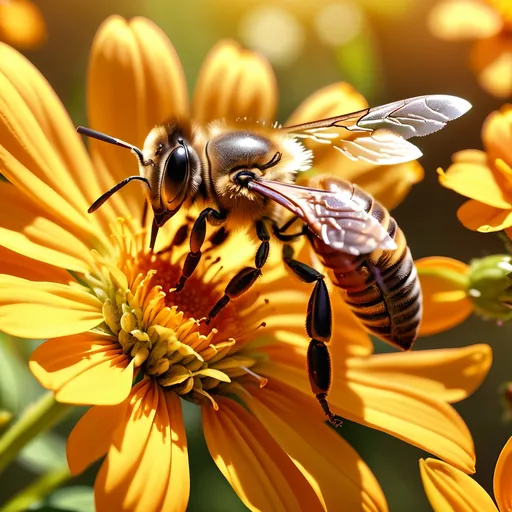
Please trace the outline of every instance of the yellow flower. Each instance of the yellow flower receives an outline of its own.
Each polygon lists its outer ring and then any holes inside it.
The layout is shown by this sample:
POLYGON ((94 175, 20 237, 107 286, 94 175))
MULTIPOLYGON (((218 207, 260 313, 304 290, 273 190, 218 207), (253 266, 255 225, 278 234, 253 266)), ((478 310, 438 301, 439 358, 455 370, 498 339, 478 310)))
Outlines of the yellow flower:
POLYGON ((441 0, 432 10, 429 15, 428 22, 431 32, 438 37, 447 40, 455 40, 476 39, 470 54, 470 65, 478 80, 480 86, 490 93, 498 97, 509 97, 512 93, 512 42, 510 35, 512 28, 512 3, 508 0, 441 0))
POLYGON ((2 0, 0 3, 0 40, 20 49, 32 49, 41 45, 46 40, 46 25, 43 17, 38 7, 32 2, 28 0, 2 0))
POLYGON ((444 512, 449 510, 473 512, 509 512, 512 508, 512 438, 510 438, 500 454, 495 468, 493 485, 495 498, 498 506, 495 505, 492 499, 482 487, 470 477, 441 461, 429 458, 425 460, 420 459, 420 467, 424 488, 434 512, 444 512))
POLYGON ((453 163, 446 172, 439 170, 439 180, 441 185, 471 199, 459 208, 457 215, 462 224, 469 229, 484 232, 494 232, 504 230, 511 236, 512 215, 512 105, 505 105, 498 111, 492 112, 487 118, 482 127, 482 137, 485 151, 469 149, 461 151, 453 155, 453 163))
MULTIPOLYGON (((220 296, 228 279, 244 264, 253 264, 255 247, 242 235, 231 233, 223 243, 215 231, 206 248, 208 254, 180 296, 170 291, 179 275, 188 244, 184 227, 191 223, 183 211, 161 229, 154 254, 148 250, 149 234, 141 223, 142 197, 136 187, 124 189, 91 216, 85 212, 97 196, 134 170, 136 162, 128 152, 91 140, 89 155, 51 87, 27 60, 7 45, 0 45, 0 169, 10 183, 0 182, 3 205, 0 218, 0 326, 11 335, 48 340, 33 353, 30 365, 38 380, 64 403, 94 405, 77 424, 68 441, 68 461, 74 474, 106 454, 95 484, 96 510, 186 510, 189 491, 187 447, 181 411, 181 398, 200 405, 206 442, 217 465, 250 510, 387 510, 385 499, 372 473, 351 447, 328 426, 310 388, 304 368, 308 341, 302 328, 310 290, 287 275, 275 248, 261 278, 251 291, 229 306, 208 326, 196 322, 220 296)), ((466 424, 449 404, 467 397, 479 386, 491 363, 490 347, 482 345, 459 349, 372 356, 371 340, 336 293, 331 295, 334 309, 332 409, 344 417, 394 435, 441 458, 465 472, 474 472, 474 447, 466 424)), ((88 111, 90 127, 140 145, 152 126, 171 114, 189 116, 185 76, 175 52, 165 35, 149 21, 139 17, 128 22, 114 15, 103 24, 94 41, 88 77, 88 111)), ((230 42, 222 42, 211 51, 200 73, 193 100, 192 117, 199 126, 219 117, 248 115, 273 119, 277 100, 274 74, 264 59, 230 42)), ((350 89, 337 85, 330 90, 329 101, 350 89)), ((316 96, 298 111, 326 104, 316 96)))
POLYGON ((449 329, 461 323, 474 312, 487 319, 494 319, 500 323, 512 318, 511 306, 512 302, 512 256, 497 254, 474 260, 468 265, 452 258, 444 257, 428 257, 420 259, 415 262, 417 268, 423 295, 423 313, 420 328, 420 335, 424 336, 438 333, 449 329))

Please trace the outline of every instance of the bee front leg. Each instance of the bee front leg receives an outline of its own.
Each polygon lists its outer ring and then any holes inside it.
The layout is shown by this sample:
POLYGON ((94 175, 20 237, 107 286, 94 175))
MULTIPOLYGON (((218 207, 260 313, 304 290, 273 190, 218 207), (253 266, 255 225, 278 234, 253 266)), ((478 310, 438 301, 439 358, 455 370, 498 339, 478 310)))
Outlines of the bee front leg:
POLYGON ((217 316, 230 301, 239 297, 249 290, 250 288, 262 274, 261 270, 267 260, 270 246, 269 245, 270 236, 265 223, 261 220, 256 222, 256 231, 258 238, 261 242, 255 257, 255 267, 246 267, 240 270, 230 281, 226 287, 224 294, 211 309, 204 323, 209 324, 212 319, 217 316))
POLYGON ((316 283, 308 304, 306 323, 306 331, 311 340, 308 348, 307 357, 308 374, 311 388, 331 424, 338 428, 342 423, 342 418, 332 413, 327 402, 327 397, 331 384, 331 361, 328 346, 331 338, 332 328, 332 313, 328 291, 324 279, 324 275, 308 265, 297 260, 293 259, 293 248, 289 245, 285 245, 283 249, 283 260, 299 279, 306 283, 316 283))
POLYGON ((221 213, 212 208, 205 208, 199 215, 193 225, 190 235, 190 251, 187 256, 183 267, 181 276, 176 286, 175 293, 181 292, 186 282, 191 276, 196 268, 202 256, 201 249, 205 239, 207 226, 207 221, 212 224, 217 225, 221 223, 225 220, 225 216, 221 213))

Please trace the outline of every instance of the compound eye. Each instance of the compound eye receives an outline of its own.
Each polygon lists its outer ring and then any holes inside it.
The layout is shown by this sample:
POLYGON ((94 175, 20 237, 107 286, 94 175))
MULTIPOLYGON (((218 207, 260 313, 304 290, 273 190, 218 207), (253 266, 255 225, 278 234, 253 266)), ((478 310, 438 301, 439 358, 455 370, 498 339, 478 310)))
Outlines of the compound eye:
POLYGON ((178 199, 181 192, 188 178, 189 170, 189 161, 188 150, 181 140, 180 143, 171 153, 167 159, 164 172, 164 195, 167 203, 171 203, 178 199))

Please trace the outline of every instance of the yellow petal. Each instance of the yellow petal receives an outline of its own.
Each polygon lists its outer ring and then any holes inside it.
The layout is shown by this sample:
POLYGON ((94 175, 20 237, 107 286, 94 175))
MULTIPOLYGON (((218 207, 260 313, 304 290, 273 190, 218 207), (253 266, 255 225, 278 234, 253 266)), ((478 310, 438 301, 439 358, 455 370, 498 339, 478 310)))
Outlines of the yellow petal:
MULTIPOLYGON (((333 380, 328 400, 333 411, 343 417, 381 431, 388 433, 443 459, 467 473, 474 472, 475 455, 471 435, 464 422, 455 410, 443 401, 429 395, 421 389, 377 377, 366 371, 365 360, 370 364, 374 355, 366 358, 353 358, 333 364, 333 380)), ((270 380, 277 380, 309 396, 311 392, 306 372, 304 368, 304 354, 297 352, 284 354, 284 348, 272 347, 272 357, 267 361, 260 363, 254 371, 270 380)), ((408 358, 408 354, 400 354, 402 358, 408 358)))
POLYGON ((424 488, 434 512, 456 511, 461 512, 499 512, 489 495, 485 491, 477 482, 467 475, 445 463, 439 460, 429 458, 425 460, 420 459, 420 471, 424 488))
POLYGON ((422 336, 430 335, 445 331, 463 322, 473 312, 473 306, 467 295, 469 266, 464 263, 454 259, 445 257, 428 257, 420 259, 415 262, 417 268, 423 295, 423 311, 420 332, 422 336), (454 295, 446 295, 454 292, 454 295))
POLYGON ((11 275, 32 281, 48 281, 56 283, 67 284, 72 281, 74 281, 70 274, 65 270, 33 259, 12 251, 4 247, 0 246, 0 267, 6 274, 11 275))
POLYGON ((471 199, 474 199, 496 208, 512 208, 512 197, 506 187, 504 181, 497 172, 492 169, 485 163, 478 163, 471 161, 466 162, 462 160, 463 156, 459 155, 457 162, 451 165, 445 173, 440 168, 438 172, 441 185, 471 199))
POLYGON ((242 48, 238 43, 230 40, 222 40, 213 47, 206 58, 199 74, 193 98, 193 118, 199 123, 204 125, 215 119, 226 119, 233 120, 239 117, 246 117, 256 120, 274 121, 277 107, 277 84, 272 68, 266 59, 261 55, 242 48))
POLYGON ((457 212, 457 217, 464 226, 469 229, 486 233, 489 232, 495 232, 503 230, 512 226, 512 208, 506 210, 493 207, 476 200, 469 200, 460 207, 457 212))
POLYGON ((124 422, 129 401, 127 400, 117 405, 109 406, 94 406, 89 409, 77 423, 69 435, 66 448, 67 459, 70 471, 72 475, 78 475, 98 459, 106 454, 110 447, 114 431, 124 422))
POLYGON ((505 445, 498 459, 496 466, 493 485, 495 498, 498 504, 499 510, 503 512, 512 510, 512 438, 511 436, 505 445))
MULTIPOLYGON (((292 114, 285 124, 289 126, 327 118, 348 113, 359 111, 368 107, 367 100, 349 84, 344 82, 339 82, 324 87, 318 90, 303 101, 292 114)), ((327 168, 327 164, 323 165, 323 160, 338 152, 329 145, 307 140, 304 145, 314 150, 314 168, 319 170, 324 173, 327 168)), ((338 176, 342 177, 343 169, 336 167, 338 176)), ((340 164, 345 163, 349 160, 346 157, 341 159, 340 164)), ((343 137, 343 130, 338 133, 343 137)), ((327 172, 331 173, 334 172, 332 168, 327 172)))
POLYGON ((430 31, 437 37, 448 40, 454 40, 480 38, 490 37, 498 32, 502 26, 502 21, 499 15, 493 8, 478 0, 447 0, 436 3, 429 13, 427 21, 430 31))
POLYGON ((29 365, 32 372, 44 388, 54 390, 56 399, 61 402, 82 405, 112 405, 122 402, 128 395, 132 385, 134 370, 134 360, 130 360, 124 353, 116 338, 90 333, 86 333, 77 335, 51 339, 39 346, 32 354, 29 365))
POLYGON ((103 321, 102 308, 101 302, 83 288, 45 282, 33 282, 12 276, 0 274, 0 323, 3 331, 14 336, 36 339, 42 339, 80 333, 93 328, 103 321))
POLYGON ((95 227, 95 219, 87 215, 87 209, 100 190, 95 179, 90 160, 62 104, 48 83, 27 59, 10 47, 0 43, 0 138, 0 169, 8 179, 34 202, 44 209, 52 218, 84 241, 88 241, 92 244, 105 243, 104 239, 95 227))
POLYGON ((87 262, 91 262, 91 250, 72 234, 51 220, 47 214, 14 186, 5 182, 0 182, 0 195, 2 199, 2 207, 0 211, 0 245, 28 257, 62 268, 79 272, 88 272, 90 267, 87 262))
POLYGON ((479 387, 489 371, 492 361, 492 353, 490 345, 480 344, 462 348, 414 351, 406 355, 400 353, 380 354, 358 362, 355 358, 350 362, 353 368, 359 367, 364 368, 365 373, 383 381, 388 380, 405 387, 412 387, 423 392, 431 397, 439 400, 453 403, 468 397, 479 387))
MULTIPOLYGON (((110 16, 99 28, 92 46, 87 85, 87 100, 89 124, 95 129, 140 147, 151 129, 171 116, 188 117, 188 99, 184 73, 175 50, 165 34, 152 22, 144 18, 136 17, 128 21, 118 15, 110 16)), ((117 183, 129 175, 139 175, 137 160, 129 151, 102 142, 91 140, 90 145, 94 160, 99 161, 109 170, 117 183)), ((115 195, 125 198, 135 218, 139 218, 144 199, 138 186, 129 186, 115 195)), ((105 191, 112 184, 105 183, 105 191)))
POLYGON ((240 397, 246 405, 257 417, 281 447, 285 450, 305 476, 321 500, 326 510, 338 510, 374 512, 388 510, 385 498, 375 477, 354 449, 329 427, 325 424, 323 415, 316 399, 308 397, 277 381, 271 381, 261 390, 251 390, 249 396, 245 395, 240 397))
MULTIPOLYGON (((494 162, 498 159, 502 160, 510 166, 512 165, 512 105, 506 104, 498 110, 491 113, 484 122, 482 128, 482 138, 487 152, 489 156, 489 161, 494 162)), ((508 177, 507 184, 511 186, 510 172, 508 173, 504 172, 504 177, 508 177)), ((495 169, 497 175, 499 175, 499 169, 497 166, 495 169)))
POLYGON ((33 49, 41 45, 46 39, 46 25, 40 10, 32 1, 26 0, 8 0, 10 1, 0 3, 0 40, 20 49, 33 49))
POLYGON ((261 510, 289 512, 306 510, 311 511, 323 509, 311 486, 287 455, 256 418, 232 400, 221 396, 217 398, 219 409, 216 413, 211 407, 203 407, 203 429, 208 448, 219 469, 232 486, 244 504, 252 511, 261 510))
POLYGON ((189 494, 189 478, 187 444, 179 397, 174 392, 166 392, 152 380, 147 379, 142 381, 133 388, 129 405, 125 417, 121 418, 121 424, 113 434, 107 457, 100 469, 95 484, 96 509, 100 512, 116 510, 131 511, 159 512, 163 510, 171 512, 186 511, 189 494))
POLYGON ((477 74, 478 81, 481 87, 494 96, 502 98, 508 98, 512 93, 512 43, 507 33, 504 31, 491 38, 478 41, 473 48, 471 55, 471 66, 477 74))

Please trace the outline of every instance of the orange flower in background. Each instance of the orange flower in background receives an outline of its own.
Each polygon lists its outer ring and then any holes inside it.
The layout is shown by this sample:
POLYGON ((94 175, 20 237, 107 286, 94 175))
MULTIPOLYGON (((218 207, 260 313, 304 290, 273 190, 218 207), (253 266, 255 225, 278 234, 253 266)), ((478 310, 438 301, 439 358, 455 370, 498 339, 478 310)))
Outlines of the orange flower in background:
POLYGON ((492 499, 482 487, 470 477, 441 461, 433 459, 420 460, 420 467, 424 488, 434 512, 439 512, 464 510, 470 512, 509 512, 512 508, 512 438, 510 438, 500 454, 495 468, 493 485, 497 508, 492 499))
MULTIPOLYGON (((181 399, 201 406, 204 433, 212 458, 250 510, 388 510, 377 480, 355 451, 324 422, 325 418, 311 392, 304 367, 308 342, 303 327, 310 289, 287 274, 275 248, 261 278, 252 290, 228 307, 208 326, 196 322, 221 295, 227 282, 241 266, 253 264, 255 248, 244 235, 231 233, 220 245, 214 235, 206 244, 207 255, 180 296, 172 293, 188 249, 186 231, 191 225, 183 211, 161 229, 154 254, 150 252, 147 228, 141 223, 143 200, 138 187, 126 188, 91 216, 86 209, 100 194, 135 170, 136 160, 127 152, 92 139, 89 156, 55 93, 35 68, 11 47, 0 45, 0 169, 10 183, 0 182, 3 207, 0 213, 0 326, 14 336, 47 340, 32 355, 30 367, 43 386, 54 391, 59 402, 94 405, 75 426, 68 443, 68 464, 75 475, 106 454, 95 484, 96 510, 186 510, 189 491, 187 446, 181 410, 181 399)), ((277 102, 276 80, 267 61, 229 41, 219 42, 206 59, 198 79, 190 113, 183 70, 170 41, 154 24, 140 17, 128 22, 114 15, 103 24, 95 37, 88 74, 88 104, 89 126, 141 146, 150 128, 172 114, 192 117, 199 127, 217 118, 247 116, 273 119, 277 102)), ((334 380, 329 400, 334 411, 348 419, 388 433, 428 451, 467 473, 474 472, 474 446, 466 425, 449 403, 464 399, 478 387, 489 370, 492 356, 488 345, 400 354, 373 355, 370 339, 337 294, 332 294, 334 317, 332 353, 334 380)), ((343 100, 347 111, 361 98, 347 86, 339 84, 305 102, 291 118, 300 122, 301 115, 323 116, 320 106, 343 100)), ((400 198, 378 182, 374 188, 391 202, 400 198)), ((395 179, 402 179, 403 168, 397 168, 395 179)), ((365 176, 365 166, 351 177, 365 176)))
POLYGON ((448 40, 456 40, 477 39, 472 48, 470 56, 470 66, 477 76, 478 82, 488 92, 498 97, 508 98, 512 93, 512 40, 510 36, 512 29, 512 3, 508 0, 441 0, 431 11, 428 20, 428 24, 432 33, 440 38, 448 40))
POLYGON ((20 49, 32 49, 40 46, 46 40, 46 25, 43 17, 38 7, 32 2, 28 0, 0 0, 0 40, 20 49))
POLYGON ((505 105, 498 111, 492 112, 485 121, 482 128, 482 137, 485 151, 475 150, 463 150, 453 155, 453 163, 445 172, 438 170, 440 183, 445 187, 471 199, 459 208, 457 215, 462 224, 469 229, 484 232, 495 232, 503 230, 511 237, 512 231, 512 105, 505 105))

